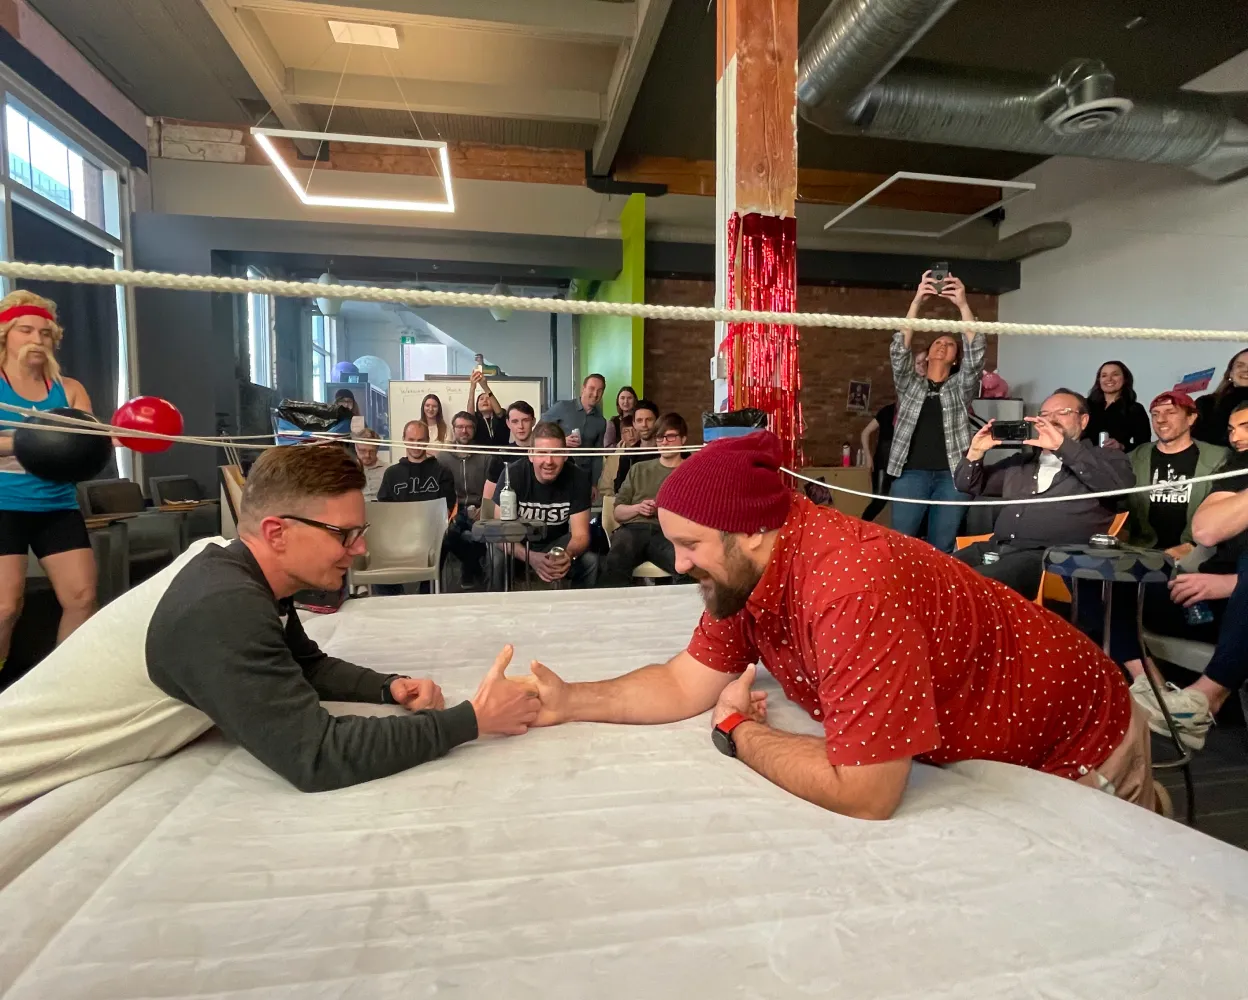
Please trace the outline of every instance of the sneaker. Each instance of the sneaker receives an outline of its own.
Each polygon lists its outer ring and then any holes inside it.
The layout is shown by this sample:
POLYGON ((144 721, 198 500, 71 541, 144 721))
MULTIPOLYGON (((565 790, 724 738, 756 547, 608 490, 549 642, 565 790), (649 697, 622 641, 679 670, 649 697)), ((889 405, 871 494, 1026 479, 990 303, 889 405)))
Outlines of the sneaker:
MULTIPOLYGON (((1180 688, 1168 681, 1162 689, 1162 695, 1183 743, 1192 750, 1200 750, 1204 747, 1207 733, 1213 722, 1207 697, 1201 692, 1188 688, 1180 688)), ((1147 712, 1149 728, 1152 732, 1167 737, 1171 735, 1164 716, 1147 676, 1143 674, 1131 684, 1131 696, 1147 712)))

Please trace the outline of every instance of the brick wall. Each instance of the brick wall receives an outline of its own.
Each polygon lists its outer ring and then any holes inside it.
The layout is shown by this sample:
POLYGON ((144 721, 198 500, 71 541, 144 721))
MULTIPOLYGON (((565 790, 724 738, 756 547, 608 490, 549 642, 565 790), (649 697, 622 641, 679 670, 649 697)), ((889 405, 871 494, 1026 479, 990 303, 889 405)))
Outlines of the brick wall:
MULTIPOLYGON (((806 424, 805 452, 809 465, 839 465, 842 445, 848 440, 856 453, 860 434, 871 415, 847 412, 848 383, 851 379, 871 381, 870 413, 894 399, 886 333, 871 331, 804 329, 800 353, 804 382, 801 397, 806 424)), ((645 329, 644 392, 664 409, 680 412, 690 424, 692 441, 700 441, 701 413, 712 408, 712 387, 708 376, 714 325, 648 319, 645 329)), ((859 315, 902 316, 908 308, 913 291, 819 286, 799 287, 798 310, 805 312, 831 312, 859 315)), ((666 279, 647 279, 646 302, 685 305, 712 305, 713 285, 709 282, 666 279)), ((971 305, 979 319, 997 319, 997 296, 971 295, 971 305)), ((988 370, 996 366, 996 337, 989 339, 986 361, 988 370)), ((948 313, 931 312, 923 315, 956 315, 950 303, 948 313)), ((931 339, 919 334, 915 343, 931 339)))

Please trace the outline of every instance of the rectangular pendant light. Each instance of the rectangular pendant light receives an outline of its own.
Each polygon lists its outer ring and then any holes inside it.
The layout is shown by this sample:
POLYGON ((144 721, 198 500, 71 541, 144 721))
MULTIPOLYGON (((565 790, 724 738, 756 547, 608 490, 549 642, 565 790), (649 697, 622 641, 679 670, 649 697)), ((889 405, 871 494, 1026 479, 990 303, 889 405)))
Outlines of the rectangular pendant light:
POLYGON ((400 211, 453 213, 455 209, 449 161, 448 144, 444 141, 371 136, 253 127, 251 133, 283 179, 302 204, 311 207, 329 207, 400 211), (445 199, 441 202, 418 200, 320 195, 309 194, 299 183, 293 172, 271 140, 272 137, 346 142, 360 144, 419 147, 437 150, 445 199))

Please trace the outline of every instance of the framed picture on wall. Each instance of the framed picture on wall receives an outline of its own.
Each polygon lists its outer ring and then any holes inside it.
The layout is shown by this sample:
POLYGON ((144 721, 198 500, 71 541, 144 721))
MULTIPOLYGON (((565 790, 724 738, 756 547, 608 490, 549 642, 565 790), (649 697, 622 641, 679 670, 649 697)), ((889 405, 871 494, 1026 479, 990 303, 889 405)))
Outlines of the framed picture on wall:
POLYGON ((853 413, 865 413, 870 411, 871 384, 870 380, 850 380, 848 390, 847 411, 853 413))

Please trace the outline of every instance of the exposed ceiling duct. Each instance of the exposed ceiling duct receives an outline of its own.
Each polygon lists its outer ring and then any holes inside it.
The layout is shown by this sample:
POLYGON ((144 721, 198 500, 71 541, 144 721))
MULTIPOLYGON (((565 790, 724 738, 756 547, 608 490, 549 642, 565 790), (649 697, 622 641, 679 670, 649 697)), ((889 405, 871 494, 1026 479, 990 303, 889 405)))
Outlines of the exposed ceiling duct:
POLYGON ((957 67, 899 60, 957 0, 833 0, 801 51, 797 89, 800 111, 806 119, 828 132, 1047 155, 1069 155, 1183 166, 1211 180, 1224 181, 1248 171, 1248 126, 1229 115, 1218 96, 1180 91, 1164 100, 1128 100, 1114 93, 1113 73, 1096 60, 1074 60, 1049 79, 1000 71, 978 72, 957 67))

